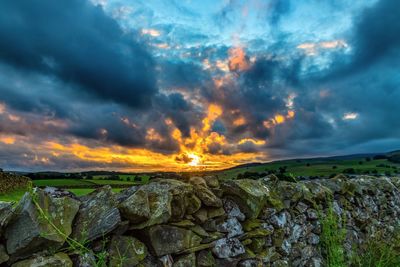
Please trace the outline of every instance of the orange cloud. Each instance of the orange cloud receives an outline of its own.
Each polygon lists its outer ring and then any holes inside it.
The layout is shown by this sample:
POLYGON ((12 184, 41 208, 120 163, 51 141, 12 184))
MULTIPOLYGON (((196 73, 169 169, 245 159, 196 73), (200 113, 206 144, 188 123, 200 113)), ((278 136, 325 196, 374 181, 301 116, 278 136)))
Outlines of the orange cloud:
POLYGON ((244 117, 242 116, 238 118, 233 121, 233 125, 236 126, 241 126, 246 124, 246 121, 244 117))
POLYGON ((237 48, 231 48, 229 51, 229 64, 228 62, 229 70, 232 71, 243 71, 248 69, 249 67, 249 63, 244 50, 240 47, 235 47, 237 48))
POLYGON ((5 135, 1 135, 3 136, 0 136, 0 142, 5 143, 3 144, 11 145, 15 143, 16 139, 14 136, 5 135))
POLYGON ((241 144, 248 143, 252 143, 256 145, 262 145, 266 144, 266 141, 264 140, 259 140, 251 138, 243 138, 245 139, 242 139, 237 143, 241 145, 241 144))

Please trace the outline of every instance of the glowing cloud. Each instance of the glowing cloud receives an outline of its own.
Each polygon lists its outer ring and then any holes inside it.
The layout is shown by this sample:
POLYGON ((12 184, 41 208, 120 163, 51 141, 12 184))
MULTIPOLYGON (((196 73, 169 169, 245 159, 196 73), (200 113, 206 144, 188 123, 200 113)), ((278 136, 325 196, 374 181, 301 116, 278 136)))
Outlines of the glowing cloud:
POLYGON ((15 137, 6 135, 1 135, 0 138, 0 142, 5 143, 3 144, 11 145, 15 143, 16 139, 15 137))
POLYGON ((158 31, 154 29, 142 29, 142 31, 141 31, 143 35, 149 35, 153 37, 157 37, 161 35, 162 34, 158 31))
POLYGON ((238 47, 234 48, 231 48, 229 51, 229 64, 228 62, 229 70, 232 71, 243 71, 248 69, 249 67, 249 63, 247 58, 245 52, 242 47, 238 47))
POLYGON ((344 120, 354 120, 358 118, 359 116, 359 114, 354 112, 348 112, 350 113, 345 113, 342 118, 344 120))
POLYGON ((348 44, 343 40, 333 40, 331 41, 326 41, 314 43, 303 43, 297 46, 297 48, 302 50, 306 53, 305 54, 309 56, 313 56, 317 55, 320 50, 328 49, 332 49, 347 48, 348 44))
POLYGON ((253 143, 255 145, 262 145, 266 144, 266 141, 262 140, 259 140, 251 138, 243 138, 245 139, 241 139, 238 143, 240 145, 247 143, 253 143))

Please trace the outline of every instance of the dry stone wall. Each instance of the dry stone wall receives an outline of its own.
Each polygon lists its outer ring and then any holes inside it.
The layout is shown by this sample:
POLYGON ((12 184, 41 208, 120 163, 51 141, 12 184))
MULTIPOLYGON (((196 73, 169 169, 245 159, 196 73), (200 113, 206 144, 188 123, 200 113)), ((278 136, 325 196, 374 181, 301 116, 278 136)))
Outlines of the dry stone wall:
POLYGON ((257 180, 246 179, 221 182, 214 176, 193 177, 186 181, 167 179, 159 179, 145 185, 133 187, 115 195, 109 186, 98 189, 89 195, 79 198, 69 193, 52 188, 36 189, 25 195, 17 205, 0 201, 0 263, 4 266, 22 267, 29 266, 111 266, 115 267, 146 266, 198 266, 202 267, 221 266, 326 266, 324 251, 321 247, 322 231, 322 222, 330 212, 338 218, 342 228, 346 229, 343 247, 348 255, 379 231, 389 233, 394 230, 400 213, 400 178, 361 177, 350 179, 342 175, 334 178, 291 183, 277 180, 273 175, 257 180))

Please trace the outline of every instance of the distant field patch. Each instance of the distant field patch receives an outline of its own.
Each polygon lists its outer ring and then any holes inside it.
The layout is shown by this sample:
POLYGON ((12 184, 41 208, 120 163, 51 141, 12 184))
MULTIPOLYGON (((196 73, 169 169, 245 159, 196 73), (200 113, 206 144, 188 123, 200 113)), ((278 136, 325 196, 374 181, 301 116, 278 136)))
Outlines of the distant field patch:
POLYGON ((93 185, 94 183, 89 180, 73 179, 44 179, 42 180, 33 180, 34 187, 35 186, 41 187, 48 186, 56 187, 71 186, 80 186, 93 185))

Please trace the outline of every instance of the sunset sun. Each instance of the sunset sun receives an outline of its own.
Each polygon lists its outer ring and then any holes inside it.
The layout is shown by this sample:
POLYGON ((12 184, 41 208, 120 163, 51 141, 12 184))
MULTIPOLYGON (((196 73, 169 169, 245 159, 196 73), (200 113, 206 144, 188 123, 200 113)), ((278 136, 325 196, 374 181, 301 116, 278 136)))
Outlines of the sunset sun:
POLYGON ((187 155, 190 160, 188 163, 188 165, 192 167, 196 167, 200 165, 201 164, 201 160, 200 156, 199 156, 194 153, 188 153, 188 155, 187 155))

